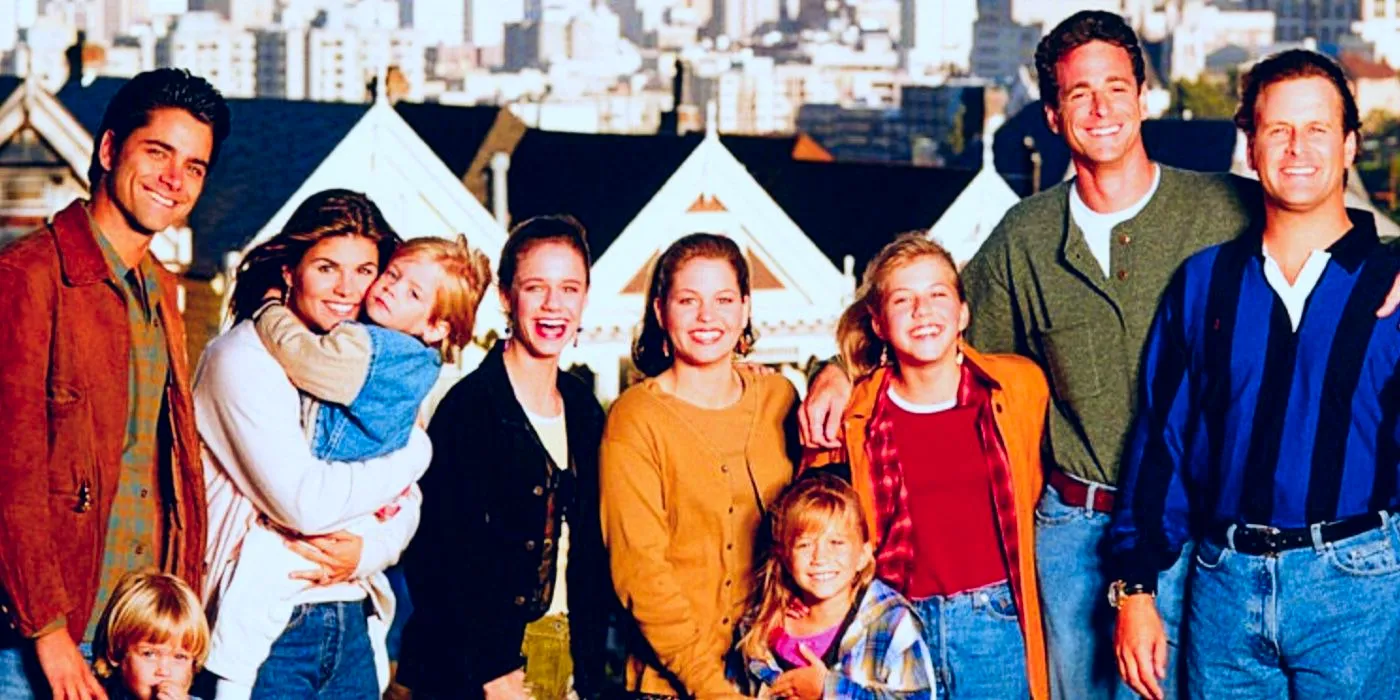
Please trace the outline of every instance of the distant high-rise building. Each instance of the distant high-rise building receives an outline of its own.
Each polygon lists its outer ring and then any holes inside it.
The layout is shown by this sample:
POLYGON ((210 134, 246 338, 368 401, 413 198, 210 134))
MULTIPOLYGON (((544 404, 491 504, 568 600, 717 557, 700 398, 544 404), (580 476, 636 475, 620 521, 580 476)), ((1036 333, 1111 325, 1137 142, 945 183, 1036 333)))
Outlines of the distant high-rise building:
POLYGON ((421 99, 426 79, 426 63, 424 47, 411 31, 401 30, 388 31, 345 27, 314 27, 307 32, 307 98, 320 101, 362 102, 368 99, 368 85, 383 70, 390 66, 397 67, 409 86, 408 99, 421 99))
POLYGON ((905 49, 907 65, 911 72, 918 74, 930 71, 969 71, 973 46, 974 24, 978 18, 977 0, 903 0, 901 43, 905 49))
POLYGON ((6 3, 0 3, 0 52, 13 50, 17 42, 19 30, 33 25, 37 17, 38 11, 38 0, 10 0, 6 3))
POLYGON ((400 22, 402 27, 416 32, 425 45, 432 46, 436 45, 459 46, 467 42, 467 29, 468 13, 471 0, 399 0, 400 22))
POLYGON ((1363 18, 1363 2, 1371 3, 1373 9, 1377 0, 1247 0, 1245 9, 1273 11, 1276 16, 1276 40, 1283 42, 1294 42, 1312 38, 1325 46, 1338 44, 1344 36, 1350 33, 1354 22, 1363 18))
POLYGON ((506 25, 525 19, 525 3, 521 0, 466 0, 466 39, 469 44, 479 48, 504 46, 506 42, 506 25))
POLYGON ((1400 0, 1363 0, 1361 8, 1361 20, 1353 24, 1353 31, 1365 40, 1374 44, 1376 51, 1376 58, 1386 60, 1391 66, 1400 67, 1400 0))
POLYGON ((156 42, 156 62, 158 66, 185 68, 206 79, 228 97, 254 97, 256 93, 256 39, 251 31, 237 27, 213 12, 192 12, 182 15, 170 32, 156 42))
POLYGON ((255 31, 257 59, 256 94, 261 97, 301 100, 307 97, 307 30, 294 28, 272 28, 255 31))
POLYGON ((779 21, 782 13, 783 0, 714 0, 710 22, 712 34, 726 36, 734 40, 747 40, 763 26, 779 21))
MULTIPOLYGON (((276 0, 191 0, 190 10, 216 12, 231 23, 234 27, 245 29, 271 26, 275 22, 276 0)), ((145 3, 151 0, 140 0, 145 3)))

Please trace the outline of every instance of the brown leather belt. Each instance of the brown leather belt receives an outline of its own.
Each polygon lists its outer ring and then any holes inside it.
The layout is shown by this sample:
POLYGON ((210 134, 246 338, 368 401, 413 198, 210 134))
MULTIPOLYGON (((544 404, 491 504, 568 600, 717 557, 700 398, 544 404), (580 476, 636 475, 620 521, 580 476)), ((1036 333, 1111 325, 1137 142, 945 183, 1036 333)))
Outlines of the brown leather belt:
POLYGON ((1115 498, 1115 491, 1107 487, 1095 484, 1097 488, 1093 488, 1093 505, 1088 505, 1090 496, 1091 484, 1071 477, 1058 469, 1051 468, 1047 478, 1049 484, 1054 487, 1059 494, 1062 502, 1072 507, 1084 508, 1088 507, 1097 512, 1108 514, 1113 512, 1115 498))

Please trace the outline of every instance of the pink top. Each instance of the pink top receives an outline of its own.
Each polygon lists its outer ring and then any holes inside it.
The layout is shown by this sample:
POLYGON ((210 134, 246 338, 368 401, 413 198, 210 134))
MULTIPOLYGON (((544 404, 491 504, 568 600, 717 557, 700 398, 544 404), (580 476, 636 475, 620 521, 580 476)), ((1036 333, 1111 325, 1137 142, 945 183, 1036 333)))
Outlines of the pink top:
POLYGON ((774 633, 771 645, 774 654, 782 664, 798 668, 810 665, 799 651, 799 645, 805 645, 814 654, 819 657, 824 656, 833 643, 842 625, 838 624, 825 631, 809 636, 792 636, 784 629, 780 628, 774 633))

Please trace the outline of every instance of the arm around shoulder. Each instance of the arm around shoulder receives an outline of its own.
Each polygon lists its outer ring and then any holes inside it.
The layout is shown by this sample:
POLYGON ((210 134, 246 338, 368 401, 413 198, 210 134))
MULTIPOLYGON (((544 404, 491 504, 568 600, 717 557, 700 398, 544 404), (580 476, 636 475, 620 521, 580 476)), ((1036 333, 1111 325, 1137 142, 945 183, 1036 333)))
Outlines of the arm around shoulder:
POLYGON ((357 323, 343 322, 325 334, 314 333, 283 304, 266 305, 257 315, 256 328, 268 351, 280 364, 294 385, 324 402, 347 405, 357 396, 368 377, 372 355, 372 341, 367 327, 357 323))
POLYGON ((256 358, 248 346, 215 345, 208 351, 195 387, 196 414, 202 440, 241 493, 252 500, 257 509, 285 526, 307 535, 336 531, 352 520, 372 513, 419 478, 431 460, 432 446, 425 432, 415 427, 406 448, 366 462, 328 462, 315 459, 300 426, 300 401, 295 390, 280 376, 270 376, 269 357, 256 358))

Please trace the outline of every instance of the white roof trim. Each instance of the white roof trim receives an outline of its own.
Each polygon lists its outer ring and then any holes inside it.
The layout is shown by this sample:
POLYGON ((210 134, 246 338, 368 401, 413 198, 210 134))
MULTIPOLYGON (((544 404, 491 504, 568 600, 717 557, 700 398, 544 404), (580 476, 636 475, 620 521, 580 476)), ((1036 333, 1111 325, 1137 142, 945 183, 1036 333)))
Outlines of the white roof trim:
MULTIPOLYGON (((762 261, 785 286, 782 291, 758 290, 754 295, 776 303, 780 294, 788 307, 795 303, 839 310, 849 287, 849 282, 716 137, 703 140, 594 265, 590 307, 606 318, 608 310, 637 305, 620 298, 623 288, 653 255, 684 235, 703 229, 730 235, 762 261), (719 199, 726 209, 726 213, 687 213, 691 205, 702 195, 719 199)), ((760 302, 755 303, 756 315, 765 315, 760 302)))
MULTIPOLYGON (((380 207, 389 222, 405 239, 431 235, 449 237, 465 233, 471 246, 481 249, 495 265, 508 233, 473 196, 387 102, 374 103, 332 151, 247 244, 242 253, 275 236, 301 202, 314 193, 337 186, 367 193, 380 207)), ((482 302, 476 328, 479 333, 504 329, 504 316, 489 297, 482 302)))
POLYGON ((944 246, 953 256, 960 266, 970 260, 1003 217, 1021 199, 994 169, 984 166, 928 231, 929 237, 944 246))
POLYGON ((28 80, 18 86, 0 107, 0 143, 7 142, 28 122, 73 169, 82 183, 87 186, 87 172, 92 155, 94 139, 55 97, 42 89, 37 90, 27 89, 28 80))

